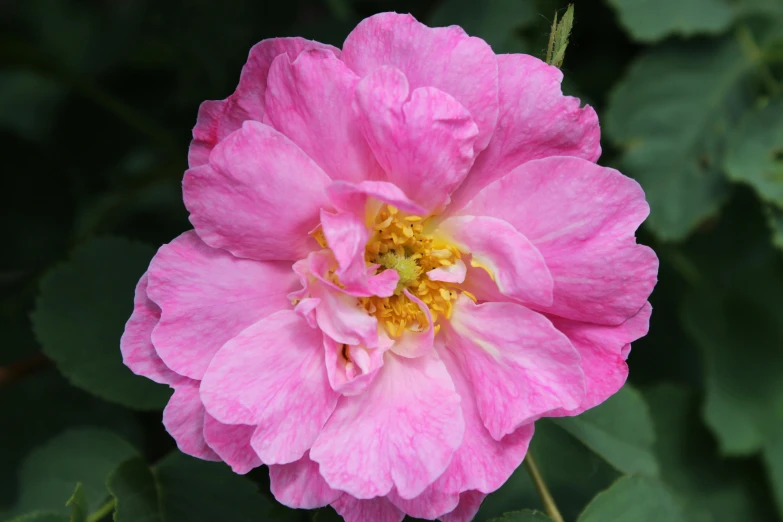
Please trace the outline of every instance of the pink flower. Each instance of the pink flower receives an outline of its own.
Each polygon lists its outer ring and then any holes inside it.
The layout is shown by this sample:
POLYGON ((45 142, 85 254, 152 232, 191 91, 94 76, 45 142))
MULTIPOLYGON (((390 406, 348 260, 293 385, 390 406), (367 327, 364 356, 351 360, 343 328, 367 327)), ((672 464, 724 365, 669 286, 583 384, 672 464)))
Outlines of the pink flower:
POLYGON ((399 522, 406 515, 448 521, 470 521, 485 496, 500 487, 523 461, 537 418, 577 414, 602 402, 625 383, 630 342, 646 334, 651 308, 646 301, 656 281, 657 258, 649 248, 636 244, 634 233, 649 211, 640 185, 616 171, 594 164, 601 152, 596 112, 560 92, 561 71, 527 55, 495 55, 485 41, 467 36, 459 27, 428 28, 409 16, 387 13, 362 21, 340 49, 296 38, 266 40, 253 47, 234 95, 201 105, 184 181, 184 200, 194 228, 160 249, 137 286, 135 307, 122 340, 123 360, 135 372, 175 389, 162 419, 183 452, 207 460, 224 460, 237 474, 268 464, 272 491, 279 501, 296 509, 331 505, 348 521, 399 522))

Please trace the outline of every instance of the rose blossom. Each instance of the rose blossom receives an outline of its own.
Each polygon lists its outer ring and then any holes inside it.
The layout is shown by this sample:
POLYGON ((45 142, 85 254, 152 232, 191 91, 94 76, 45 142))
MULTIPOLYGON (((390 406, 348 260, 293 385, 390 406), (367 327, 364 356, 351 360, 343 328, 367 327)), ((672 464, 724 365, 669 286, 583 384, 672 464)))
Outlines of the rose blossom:
POLYGON ((625 383, 630 342, 646 334, 651 308, 646 301, 656 281, 657 258, 649 248, 636 244, 634 233, 649 211, 640 185, 616 171, 594 164, 600 154, 598 120, 594 111, 560 92, 561 71, 528 55, 495 55, 487 44, 456 27, 428 28, 407 15, 385 13, 361 21, 340 49, 297 38, 265 40, 252 48, 235 93, 223 101, 205 101, 200 109, 183 184, 184 200, 194 228, 160 249, 137 286, 134 311, 121 342, 124 361, 134 372, 175 389, 162 417, 182 452, 207 460, 223 460, 238 474, 268 464, 273 495, 294 509, 331 505, 348 521, 399 522, 406 515, 448 521, 470 521, 485 496, 500 487, 524 459, 537 418, 575 415, 604 401, 625 383))

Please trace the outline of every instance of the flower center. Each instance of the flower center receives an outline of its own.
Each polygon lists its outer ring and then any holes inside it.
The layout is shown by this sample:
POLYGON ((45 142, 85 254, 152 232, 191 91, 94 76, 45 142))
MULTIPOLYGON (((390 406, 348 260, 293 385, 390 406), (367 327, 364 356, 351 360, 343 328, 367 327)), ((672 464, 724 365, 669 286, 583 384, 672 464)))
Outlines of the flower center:
MULTIPOLYGON (((400 278, 393 296, 383 298, 375 296, 360 299, 361 304, 370 314, 374 315, 392 337, 400 336, 405 330, 422 331, 428 327, 427 317, 417 304, 404 293, 405 289, 424 303, 429 309, 434 324, 441 315, 450 318, 453 304, 460 293, 453 284, 429 279, 427 274, 430 270, 451 266, 463 256, 456 247, 434 237, 426 231, 426 220, 419 216, 404 214, 391 205, 383 205, 379 211, 373 224, 373 233, 368 242, 365 255, 366 264, 379 264, 382 270, 390 269, 398 272, 400 278)), ((439 325, 435 325, 435 334, 439 329, 439 325)))

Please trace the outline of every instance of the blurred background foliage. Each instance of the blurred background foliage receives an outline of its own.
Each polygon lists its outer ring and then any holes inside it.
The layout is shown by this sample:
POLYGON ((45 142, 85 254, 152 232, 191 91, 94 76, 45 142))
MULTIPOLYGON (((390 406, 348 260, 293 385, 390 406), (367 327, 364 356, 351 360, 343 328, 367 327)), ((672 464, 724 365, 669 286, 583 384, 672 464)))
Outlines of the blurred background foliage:
MULTIPOLYGON (((200 101, 231 94, 250 46, 265 37, 299 35, 339 45, 358 20, 379 11, 409 12, 430 25, 458 24, 489 42, 497 52, 526 52, 543 58, 552 17, 566 7, 565 1, 541 0, 187 0, 0 0, 0 154, 2 158, 0 291, 0 520, 97 522, 116 521, 331 521, 337 516, 328 508, 312 512, 285 509, 271 498, 264 468, 240 478, 220 464, 202 462, 179 454, 159 421, 169 390, 131 374, 121 363, 118 340, 132 307, 133 286, 157 247, 189 228, 179 190, 191 131, 200 101)), ((597 107, 603 125, 603 164, 618 168, 644 185, 653 211, 639 238, 657 250, 661 263, 650 335, 633 345, 630 384, 607 403, 577 418, 539 422, 531 449, 567 521, 700 522, 776 521, 783 515, 783 0, 578 0, 574 29, 563 67, 565 91, 597 107)), ((503 487, 487 498, 476 520, 489 520, 515 510, 543 508, 523 467, 503 487)), ((521 510, 503 521, 547 521, 542 515, 521 510)))

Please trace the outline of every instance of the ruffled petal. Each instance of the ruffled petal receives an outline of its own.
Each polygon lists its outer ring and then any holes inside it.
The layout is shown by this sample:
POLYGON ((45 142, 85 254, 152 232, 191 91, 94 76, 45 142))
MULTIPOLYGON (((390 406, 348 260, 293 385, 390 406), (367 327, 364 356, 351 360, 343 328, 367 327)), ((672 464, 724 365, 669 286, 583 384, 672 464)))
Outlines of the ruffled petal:
POLYGON ((455 357, 467 380, 471 383, 479 414, 490 434, 497 441, 553 410, 577 408, 582 402, 585 394, 584 376, 580 366, 580 357, 566 336, 557 330, 547 318, 516 303, 485 303, 477 306, 463 294, 455 304, 451 322, 445 326, 445 344, 455 357))
POLYGON ((192 230, 183 234, 169 244, 161 247, 150 265, 147 294, 162 310, 160 320, 152 332, 152 341, 164 362, 176 372, 194 379, 201 379, 212 358, 222 345, 248 326, 279 310, 291 307, 286 295, 297 286, 297 278, 288 262, 260 262, 237 258, 225 251, 212 248, 203 243, 192 230))
POLYGON ((581 355, 581 365, 585 375, 585 384, 586 392, 584 401, 577 409, 562 412, 563 415, 575 415, 599 405, 619 390, 625 382, 628 374, 628 368, 625 361, 628 355, 630 343, 647 334, 652 308, 647 302, 638 313, 620 325, 600 325, 569 320, 554 316, 549 317, 555 327, 568 336, 572 344, 581 355))
POLYGON ((275 38, 261 41, 251 48, 247 62, 243 68, 238 87, 232 95, 224 100, 203 102, 199 108, 197 123, 193 130, 193 136, 188 153, 189 167, 193 168, 207 163, 211 150, 230 133, 240 128, 245 120, 264 121, 265 109, 265 94, 267 86, 267 77, 270 66, 275 57, 285 53, 290 59, 295 59, 302 51, 310 49, 320 49, 327 50, 336 56, 340 56, 340 50, 328 45, 300 38, 275 38))
POLYGON ((351 108, 355 89, 359 79, 344 63, 327 50, 313 50, 303 52, 293 61, 286 55, 277 56, 270 69, 266 97, 267 118, 271 125, 291 139, 327 173, 331 179, 358 182, 369 179, 380 179, 383 173, 359 128, 358 121, 351 108))
POLYGON ((407 213, 417 215, 427 215, 427 210, 408 198, 403 191, 392 183, 379 181, 366 181, 356 184, 338 181, 327 186, 327 194, 330 200, 337 209, 352 213, 358 216, 365 216, 368 227, 370 225, 382 203, 390 204, 407 213))
POLYGON ((419 298, 413 295, 407 288, 403 290, 408 299, 417 305, 427 320, 427 325, 421 325, 408 325, 401 335, 392 346, 391 348, 394 353, 403 357, 411 358, 420 357, 427 354, 433 349, 435 333, 431 312, 427 306, 419 298))
POLYGON ((444 365, 434 353, 414 359, 406 359, 387 352, 382 370, 364 394, 353 397, 343 397, 311 449, 310 457, 320 464, 320 472, 330 486, 346 492, 353 497, 367 499, 388 494, 394 486, 402 498, 416 497, 445 470, 462 439, 464 425, 456 392, 444 365))
POLYGON ((479 510, 481 504, 487 495, 477 491, 468 491, 461 494, 458 507, 453 511, 444 515, 439 518, 442 522, 468 522, 472 521, 479 510))
POLYGON ((362 78, 381 66, 391 66, 401 70, 407 78, 411 89, 422 87, 434 87, 452 96, 470 112, 479 129, 475 145, 476 153, 486 147, 494 130, 498 115, 498 68, 496 56, 483 40, 469 36, 458 26, 431 28, 418 22, 410 15, 391 13, 382 13, 363 20, 348 36, 343 46, 342 60, 362 78))
POLYGON ((135 289, 134 310, 126 325, 120 341, 120 346, 124 364, 132 370, 135 374, 144 376, 158 383, 174 385, 187 379, 168 368, 157 353, 151 339, 152 332, 160 319, 161 309, 147 297, 148 274, 144 273, 140 279, 135 289))
POLYGON ((535 305, 535 309, 574 320, 603 324, 619 324, 640 311, 657 281, 658 259, 649 247, 636 244, 634 232, 650 212, 642 189, 637 182, 612 169, 599 166, 579 158, 553 157, 529 162, 481 190, 460 213, 464 215, 492 216, 507 221, 526 237, 542 254, 554 280, 554 303, 550 306, 535 305))
POLYGON ((262 463, 250 444, 251 437, 255 429, 255 426, 240 424, 223 424, 210 415, 206 413, 204 424, 204 438, 211 449, 237 474, 245 474, 262 464, 262 463))
POLYGON ((203 432, 205 417, 205 409, 199 396, 199 381, 185 380, 174 386, 175 390, 163 412, 163 424, 168 433, 174 438, 180 451, 184 453, 204 460, 219 461, 219 457, 206 443, 203 432))
POLYGON ((485 269, 503 294, 516 299, 526 304, 537 305, 551 305, 553 296, 553 280, 543 256, 531 242, 510 224, 500 219, 490 217, 460 216, 446 219, 438 226, 437 233, 458 246, 461 251, 472 254, 471 266, 485 269))
POLYGON ((553 156, 574 156, 595 162, 601 154, 599 121, 595 111, 590 105, 580 109, 580 99, 562 95, 560 84, 564 75, 558 68, 551 66, 532 56, 521 54, 498 55, 499 75, 499 96, 500 110, 496 128, 488 147, 480 154, 465 182, 453 196, 453 210, 460 208, 477 192, 483 187, 528 161, 553 156))
POLYGON ((297 509, 313 509, 325 506, 337 500, 343 493, 330 488, 319 474, 318 465, 309 458, 309 454, 305 453, 302 458, 289 464, 269 466, 270 490, 278 502, 289 507, 297 509))
POLYGON ((247 328, 223 346, 213 359, 201 383, 201 397, 210 415, 223 423, 257 425, 250 443, 265 464, 282 464, 298 460, 311 445, 334 409, 338 396, 330 387, 324 366, 322 335, 320 331, 310 328, 295 311, 279 311, 247 328))
POLYGON ((378 372, 382 368, 384 359, 383 355, 391 345, 391 340, 386 336, 381 336, 382 341, 378 347, 370 348, 360 345, 349 345, 336 342, 328 336, 324 336, 325 359, 329 380, 333 390, 343 395, 357 395, 362 393, 367 389, 378 372))
POLYGON ((210 155, 209 163, 186 171, 183 183, 184 202, 190 214, 190 220, 202 240, 213 247, 226 249, 236 256, 262 260, 296 260, 305 256, 318 245, 308 233, 318 225, 321 208, 329 207, 324 190, 330 179, 302 150, 281 133, 262 123, 247 121, 243 126, 217 145, 210 155))
POLYGON ((439 281, 460 284, 464 282, 467 274, 467 268, 464 262, 460 259, 457 259, 452 265, 438 268, 428 271, 426 274, 429 279, 433 281, 439 281))
POLYGON ((410 91, 407 79, 401 71, 392 67, 381 67, 363 78, 356 89, 356 109, 362 132, 390 181, 400 188, 416 202, 434 213, 444 208, 450 199, 450 195, 463 180, 474 161, 473 145, 478 134, 478 129, 469 112, 451 96, 433 87, 423 87, 410 91))
POLYGON ((383 496, 366 500, 355 499, 346 493, 332 503, 332 507, 343 517, 345 522, 401 522, 406 515, 383 496))

